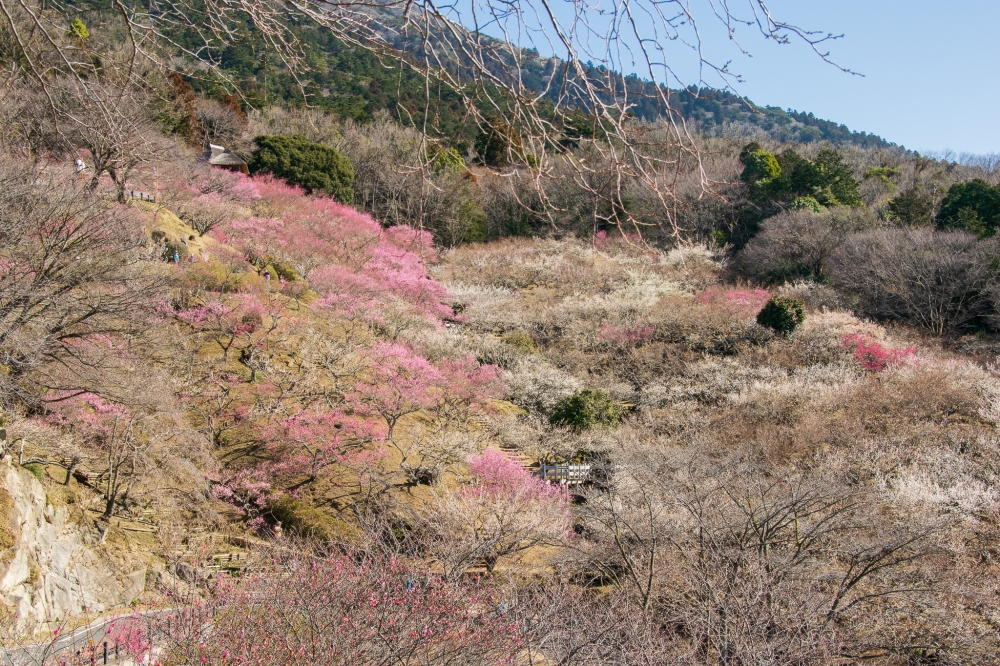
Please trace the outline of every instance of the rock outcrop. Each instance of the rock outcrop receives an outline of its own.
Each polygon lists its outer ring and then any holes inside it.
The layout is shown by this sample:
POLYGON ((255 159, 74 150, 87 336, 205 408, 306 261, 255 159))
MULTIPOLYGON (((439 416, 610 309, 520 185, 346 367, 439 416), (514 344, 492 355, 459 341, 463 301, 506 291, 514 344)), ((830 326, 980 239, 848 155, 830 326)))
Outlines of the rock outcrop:
POLYGON ((74 618, 86 615, 91 617, 132 601, 145 590, 146 567, 127 572, 113 560, 102 545, 100 531, 72 522, 67 506, 55 507, 48 502, 43 486, 31 473, 13 464, 9 456, 0 461, 0 598, 16 619, 17 633, 46 631, 74 618))

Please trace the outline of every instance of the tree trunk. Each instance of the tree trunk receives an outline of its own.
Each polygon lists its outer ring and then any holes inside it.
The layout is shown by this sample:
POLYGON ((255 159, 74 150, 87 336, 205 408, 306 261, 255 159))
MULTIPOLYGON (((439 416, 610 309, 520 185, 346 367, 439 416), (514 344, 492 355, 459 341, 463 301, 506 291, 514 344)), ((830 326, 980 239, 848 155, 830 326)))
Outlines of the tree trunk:
POLYGON ((109 493, 107 501, 105 510, 103 513, 103 517, 106 519, 110 519, 112 516, 116 497, 116 493, 114 494, 109 493))
POLYGON ((113 471, 109 471, 108 476, 108 483, 106 497, 107 498, 106 507, 103 515, 107 519, 112 518, 115 502, 119 491, 118 480, 120 469, 116 467, 113 471))

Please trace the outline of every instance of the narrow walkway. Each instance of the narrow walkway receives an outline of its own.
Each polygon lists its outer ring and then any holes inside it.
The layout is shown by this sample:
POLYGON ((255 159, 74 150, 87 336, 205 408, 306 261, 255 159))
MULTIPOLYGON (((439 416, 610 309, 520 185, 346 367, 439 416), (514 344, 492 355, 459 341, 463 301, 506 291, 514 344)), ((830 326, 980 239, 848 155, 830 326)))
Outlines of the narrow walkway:
POLYGON ((68 666, 91 664, 118 663, 115 656, 116 646, 108 640, 108 633, 113 623, 131 618, 156 615, 176 611, 175 607, 141 612, 127 615, 98 619, 86 626, 40 643, 16 647, 0 646, 0 666, 39 666, 55 663, 56 657, 68 666))

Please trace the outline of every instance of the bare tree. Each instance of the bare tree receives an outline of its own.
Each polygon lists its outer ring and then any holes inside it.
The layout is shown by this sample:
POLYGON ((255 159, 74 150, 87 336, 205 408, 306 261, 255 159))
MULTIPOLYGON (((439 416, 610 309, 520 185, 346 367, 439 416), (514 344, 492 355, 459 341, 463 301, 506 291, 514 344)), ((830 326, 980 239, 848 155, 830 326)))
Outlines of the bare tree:
POLYGON ((800 663, 849 654, 872 642, 892 642, 892 636, 879 636, 882 625, 873 621, 887 611, 883 603, 906 605, 907 596, 929 592, 918 567, 927 553, 926 532, 907 525, 872 524, 865 508, 870 499, 856 492, 742 461, 709 462, 697 454, 665 455, 647 448, 645 453, 625 452, 606 487, 590 490, 582 523, 584 547, 595 547, 593 563, 599 575, 634 593, 644 608, 653 608, 681 629, 696 663, 800 663))
POLYGON ((162 151, 161 140, 148 108, 148 97, 138 88, 130 85, 122 86, 93 84, 84 95, 67 88, 63 89, 61 109, 61 128, 71 148, 86 150, 89 156, 91 172, 88 188, 92 193, 98 188, 102 175, 107 174, 113 181, 118 201, 125 202, 128 182, 139 166, 153 159, 162 151))
POLYGON ((101 442, 106 465, 105 474, 105 506, 103 515, 106 519, 111 517, 119 500, 123 497, 127 497, 136 481, 142 473, 147 465, 144 454, 148 446, 133 416, 115 419, 107 438, 101 442))
POLYGON ((401 126, 387 114, 378 114, 372 123, 364 125, 347 122, 343 129, 343 136, 338 147, 352 162, 355 172, 354 188, 356 205, 386 224, 411 224, 418 227, 421 223, 421 203, 423 192, 421 161, 421 147, 424 138, 414 129, 401 126))
POLYGON ((52 362, 68 371, 63 379, 84 385, 97 368, 121 363, 121 351, 114 346, 88 344, 95 338, 121 332, 140 334, 145 320, 141 310, 161 281, 154 272, 143 269, 146 238, 136 213, 94 197, 81 197, 78 185, 62 180, 59 173, 10 166, 0 168, 0 280, 4 286, 0 293, 0 354, 8 371, 0 376, 0 394, 18 393, 22 398, 39 397, 30 387, 35 381, 50 381, 31 374, 52 362))
POLYGON ((741 276, 769 282, 802 277, 811 277, 819 280, 825 278, 830 258, 850 234, 869 228, 875 224, 865 213, 851 209, 831 209, 818 214, 808 210, 791 211, 779 214, 762 222, 760 231, 734 259, 732 267, 741 276))
POLYGON ((830 259, 832 284, 856 297, 859 309, 868 316, 906 321, 939 335, 960 329, 982 313, 985 306, 984 292, 993 287, 994 277, 991 265, 995 251, 992 243, 980 241, 973 235, 965 232, 937 232, 930 229, 882 229, 852 236, 830 259))
POLYGON ((231 147, 247 127, 248 121, 238 105, 227 105, 214 100, 200 99, 197 102, 197 116, 198 122, 204 132, 205 141, 231 147))

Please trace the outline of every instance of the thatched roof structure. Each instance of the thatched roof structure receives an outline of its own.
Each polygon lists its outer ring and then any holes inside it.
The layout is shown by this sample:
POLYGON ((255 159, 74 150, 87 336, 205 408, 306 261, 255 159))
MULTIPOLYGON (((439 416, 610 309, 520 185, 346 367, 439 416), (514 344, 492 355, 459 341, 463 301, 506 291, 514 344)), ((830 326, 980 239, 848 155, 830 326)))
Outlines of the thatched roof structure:
POLYGON ((247 164, 244 160, 224 147, 214 144, 209 144, 209 148, 204 152, 204 157, 210 165, 232 171, 239 171, 248 175, 249 172, 247 164))

